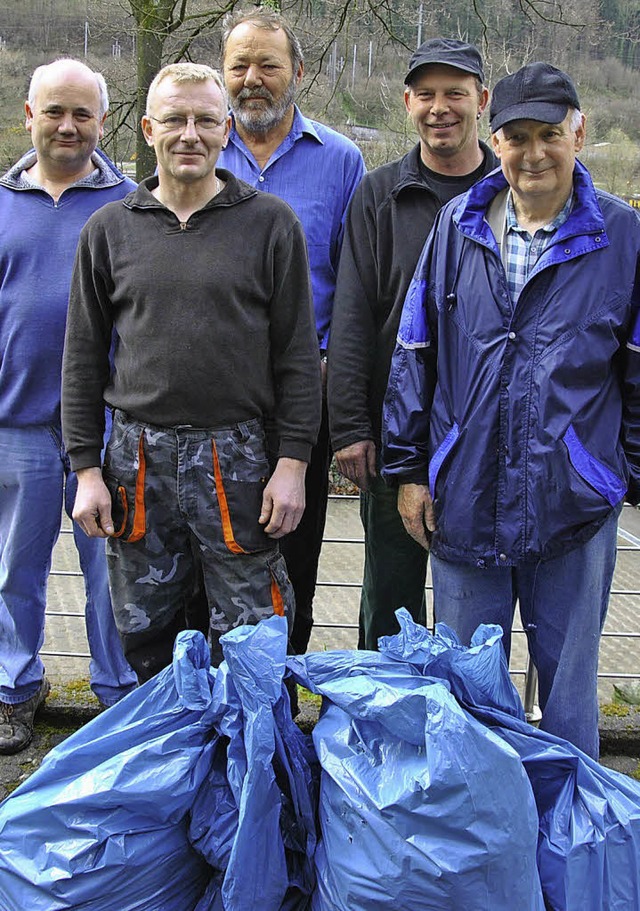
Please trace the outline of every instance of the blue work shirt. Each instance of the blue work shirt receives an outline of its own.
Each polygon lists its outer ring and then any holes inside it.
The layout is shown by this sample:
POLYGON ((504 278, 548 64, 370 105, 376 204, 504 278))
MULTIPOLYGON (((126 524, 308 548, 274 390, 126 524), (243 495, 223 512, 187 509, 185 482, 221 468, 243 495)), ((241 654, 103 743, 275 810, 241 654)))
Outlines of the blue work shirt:
POLYGON ((353 194, 365 171, 364 161, 358 147, 345 136, 322 124, 304 117, 296 105, 291 130, 262 170, 233 125, 227 147, 221 153, 217 163, 257 189, 275 194, 289 204, 302 223, 307 239, 318 341, 321 351, 327 348, 334 297, 338 263, 347 209, 353 194))

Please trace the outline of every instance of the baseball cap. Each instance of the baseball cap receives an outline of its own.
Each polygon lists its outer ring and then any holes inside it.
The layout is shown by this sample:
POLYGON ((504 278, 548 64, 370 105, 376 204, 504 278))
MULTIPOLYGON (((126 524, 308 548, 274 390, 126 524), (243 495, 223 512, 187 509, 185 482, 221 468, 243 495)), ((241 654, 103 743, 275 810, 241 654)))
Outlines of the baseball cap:
POLYGON ((514 120, 526 119, 549 123, 559 123, 566 117, 569 106, 580 110, 580 105, 575 85, 566 73, 547 63, 535 62, 524 66, 514 74, 503 77, 494 87, 490 107, 490 131, 494 133, 507 123, 514 120))
POLYGON ((405 84, 409 84, 416 70, 420 67, 430 64, 444 64, 475 75, 484 83, 484 76, 482 59, 479 51, 475 46, 456 39, 434 38, 426 41, 416 50, 410 60, 408 72, 404 80, 405 84))

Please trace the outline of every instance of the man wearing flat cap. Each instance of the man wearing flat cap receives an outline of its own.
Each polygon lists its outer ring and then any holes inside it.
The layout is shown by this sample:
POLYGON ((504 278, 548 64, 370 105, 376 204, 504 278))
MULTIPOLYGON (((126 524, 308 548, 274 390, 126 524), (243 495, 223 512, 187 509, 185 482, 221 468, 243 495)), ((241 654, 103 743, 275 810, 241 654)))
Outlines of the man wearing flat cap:
POLYGON ((404 605, 418 622, 425 622, 425 584, 427 553, 406 532, 397 509, 395 491, 388 488, 379 476, 380 431, 383 398, 404 298, 423 246, 440 207, 494 169, 498 162, 489 148, 478 140, 477 124, 488 102, 481 57, 476 47, 455 39, 433 38, 421 45, 412 57, 405 80, 404 103, 420 140, 408 154, 367 174, 356 191, 349 210, 336 289, 329 350, 328 399, 332 443, 340 471, 361 489, 361 515, 365 537, 365 564, 360 609, 359 647, 376 650, 379 637, 398 632, 395 610, 404 605))
POLYGON ((518 602, 532 660, 538 671, 542 729, 571 741, 594 758, 598 755, 597 660, 615 561, 617 520, 624 501, 640 501, 640 221, 635 211, 615 197, 594 188, 588 170, 575 159, 585 139, 585 121, 575 87, 568 75, 545 63, 533 63, 496 84, 490 111, 493 144, 502 167, 442 210, 422 254, 404 305, 385 401, 383 475, 398 488, 399 507, 408 532, 431 552, 436 617, 453 627, 467 645, 479 623, 500 623, 508 656, 514 606, 518 602))

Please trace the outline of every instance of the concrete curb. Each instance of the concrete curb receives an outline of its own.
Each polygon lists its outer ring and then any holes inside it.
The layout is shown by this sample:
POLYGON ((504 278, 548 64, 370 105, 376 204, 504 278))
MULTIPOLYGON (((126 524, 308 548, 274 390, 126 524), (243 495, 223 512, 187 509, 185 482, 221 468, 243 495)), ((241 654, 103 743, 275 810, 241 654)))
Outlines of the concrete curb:
POLYGON ((600 713, 599 727, 600 733, 600 744, 601 754, 620 755, 640 757, 640 706, 628 705, 617 706, 621 714, 600 713))
MULTIPOLYGON (((633 756, 640 757, 640 706, 620 705, 618 714, 600 713, 599 725, 602 754, 633 756)), ((66 728, 77 728, 87 723, 105 710, 95 703, 50 696, 38 716, 51 725, 66 728)), ((296 720, 302 729, 308 733, 312 731, 318 716, 319 706, 310 700, 301 699, 300 704, 300 714, 296 720)))

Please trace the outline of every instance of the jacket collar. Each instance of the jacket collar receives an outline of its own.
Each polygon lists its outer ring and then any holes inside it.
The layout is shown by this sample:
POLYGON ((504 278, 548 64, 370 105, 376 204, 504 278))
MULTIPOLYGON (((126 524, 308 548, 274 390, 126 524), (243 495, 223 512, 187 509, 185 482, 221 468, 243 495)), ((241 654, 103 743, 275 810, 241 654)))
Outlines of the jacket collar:
MULTIPOLYGON (((453 215, 453 221, 461 232, 472 239, 492 247, 496 246, 493 235, 485 218, 486 213, 495 196, 509 185, 502 171, 498 168, 471 188, 457 205, 453 215)), ((605 233, 605 225, 603 216, 591 177, 587 169, 580 161, 576 160, 573 177, 574 207, 568 219, 557 231, 556 238, 561 239, 577 233, 605 233)))
MULTIPOLYGON (((392 191, 392 195, 396 196, 406 188, 432 189, 425 180, 420 165, 420 144, 418 143, 400 160, 399 179, 392 191)), ((496 166, 498 162, 493 152, 484 142, 480 141, 479 144, 484 156, 484 164, 483 177, 492 171, 496 166)))
MULTIPOLYGON (((102 189, 117 186, 125 180, 125 176, 101 149, 96 149, 92 155, 91 159, 95 169, 91 174, 70 186, 77 187, 95 189, 102 189)), ((15 190, 37 190, 41 189, 31 182, 24 179, 23 171, 31 167, 36 163, 37 157, 35 149, 31 149, 16 162, 0 179, 0 184, 15 190)))

